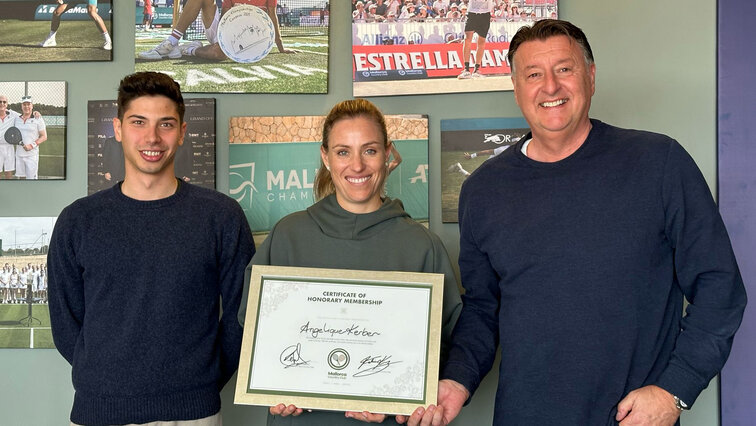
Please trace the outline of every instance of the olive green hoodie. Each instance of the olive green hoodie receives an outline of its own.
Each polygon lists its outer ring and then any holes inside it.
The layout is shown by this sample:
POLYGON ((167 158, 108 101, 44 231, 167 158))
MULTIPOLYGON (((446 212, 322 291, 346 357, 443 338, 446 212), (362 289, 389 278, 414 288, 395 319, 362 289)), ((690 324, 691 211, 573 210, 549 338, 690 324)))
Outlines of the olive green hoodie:
MULTIPOLYGON (((257 250, 250 264, 345 269, 442 273, 445 277, 442 320, 442 363, 452 330, 461 309, 461 303, 456 279, 447 253, 440 239, 429 230, 412 219, 404 210, 400 200, 385 199, 377 211, 365 214, 355 214, 342 209, 333 194, 302 211, 291 214, 280 220, 257 250)), ((333 426, 362 423, 345 417, 343 413, 329 412, 306 412, 297 417, 269 416, 268 424, 283 425, 333 426)), ((249 288, 249 279, 245 279, 245 288, 238 320, 243 324, 249 288)))

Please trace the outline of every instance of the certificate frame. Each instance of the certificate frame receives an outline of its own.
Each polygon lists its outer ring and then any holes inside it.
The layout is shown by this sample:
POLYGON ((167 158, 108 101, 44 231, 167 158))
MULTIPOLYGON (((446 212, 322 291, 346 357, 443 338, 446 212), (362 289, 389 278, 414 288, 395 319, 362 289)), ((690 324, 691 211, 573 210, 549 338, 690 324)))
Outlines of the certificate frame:
MULTIPOLYGON (((281 403, 292 404, 300 408, 342 411, 367 411, 377 413, 410 415, 417 407, 436 403, 437 399, 442 306, 443 300, 443 274, 414 272, 374 271, 254 265, 251 274, 240 360, 234 400, 236 404, 271 406, 281 403), (422 365, 421 377, 414 377, 410 386, 405 385, 407 373, 401 377, 401 388, 414 388, 414 393, 400 396, 391 389, 391 395, 366 394, 362 389, 363 384, 354 385, 355 391, 350 393, 352 381, 365 383, 364 376, 375 374, 376 380, 386 379, 383 368, 390 371, 388 360, 382 367, 363 374, 370 367, 381 367, 380 361, 391 357, 362 358, 358 351, 351 356, 351 367, 335 366, 330 361, 326 367, 322 356, 315 360, 306 359, 302 354, 302 364, 314 378, 305 380, 311 388, 307 390, 288 388, 278 384, 286 382, 285 376, 294 371, 300 373, 303 369, 288 369, 290 364, 284 350, 276 360, 285 366, 276 370, 278 362, 272 361, 269 355, 294 342, 287 339, 298 333, 290 327, 282 333, 269 331, 272 326, 270 310, 291 309, 293 314, 315 318, 322 314, 331 321, 339 320, 332 316, 334 305, 354 303, 380 305, 362 309, 361 317, 384 314, 380 318, 388 318, 386 312, 400 319, 410 310, 414 310, 423 321, 402 322, 401 330, 393 329, 384 334, 416 331, 425 337, 415 344, 416 339, 404 339, 400 341, 424 346, 424 351, 412 350, 422 365), (317 291, 329 287, 349 289, 340 293, 344 300, 321 301, 307 305, 308 310, 296 309, 297 299, 309 297, 307 291, 317 291), (427 305, 397 303, 394 299, 408 291, 426 301, 427 305), (349 389, 334 391, 329 380, 338 375, 344 381, 339 384, 349 389), (255 384, 266 381, 268 376, 282 379, 275 386, 255 384), (383 300, 370 301, 371 294, 384 295, 389 302, 382 308, 383 300), (281 292, 281 285, 297 284, 291 292, 281 292), (290 307, 279 307, 288 303, 290 307)), ((337 336, 342 343, 335 346, 348 347, 352 334, 346 333, 350 337, 337 336)), ((312 337, 303 326, 299 332, 310 346, 312 337)), ((417 363, 409 363, 413 377, 418 373, 417 363)), ((299 359, 301 342, 297 342, 295 356, 299 359)), ((355 308, 349 306, 340 308, 341 313, 355 308)), ((394 369, 409 368, 395 366, 402 361, 393 361, 394 369)), ((346 353, 346 358, 349 365, 350 354, 346 353)))

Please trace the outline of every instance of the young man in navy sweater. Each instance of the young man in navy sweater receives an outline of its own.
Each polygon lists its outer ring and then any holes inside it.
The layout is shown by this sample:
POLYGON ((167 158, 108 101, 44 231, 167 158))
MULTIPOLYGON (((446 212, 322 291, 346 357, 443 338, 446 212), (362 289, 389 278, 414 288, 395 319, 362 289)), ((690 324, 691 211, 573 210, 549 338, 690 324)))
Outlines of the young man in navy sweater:
POLYGON ((493 424, 534 425, 676 425, 682 410, 690 407, 726 361, 746 304, 746 293, 725 228, 706 182, 692 159, 678 143, 665 135, 617 128, 588 117, 595 86, 595 67, 589 43, 581 30, 567 21, 543 20, 519 30, 508 48, 516 101, 532 131, 511 148, 483 164, 463 184, 459 205, 461 279, 466 291, 447 362, 441 375, 438 406, 417 409, 408 424, 445 424, 454 419, 491 367, 500 342, 502 352, 493 424), (683 296, 689 303, 683 318, 683 296))
POLYGON ((48 253, 50 311, 53 337, 57 348, 71 365, 75 397, 70 419, 73 424, 122 424, 175 421, 182 425, 220 426, 220 391, 238 367, 242 330, 236 319, 240 301, 245 268, 255 251, 252 236, 239 204, 216 191, 194 186, 175 178, 174 157, 185 139, 184 104, 179 85, 164 73, 142 72, 123 78, 118 90, 118 117, 113 120, 115 136, 122 146, 125 160, 125 180, 106 190, 78 200, 63 210, 56 223, 48 253))

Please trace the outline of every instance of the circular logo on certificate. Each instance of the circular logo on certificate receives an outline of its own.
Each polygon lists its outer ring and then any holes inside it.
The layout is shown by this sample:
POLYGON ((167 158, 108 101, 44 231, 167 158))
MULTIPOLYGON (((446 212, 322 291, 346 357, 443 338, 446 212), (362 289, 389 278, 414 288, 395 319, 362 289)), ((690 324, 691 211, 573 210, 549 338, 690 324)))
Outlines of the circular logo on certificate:
POLYGON ((219 23, 218 36, 219 46, 229 59, 242 63, 252 63, 262 60, 271 50, 275 41, 275 33, 273 23, 268 15, 260 8, 250 5, 235 5, 223 15, 219 23))
POLYGON ((347 351, 343 349, 338 348, 331 351, 328 356, 328 363, 333 369, 337 370, 341 370, 345 368, 349 364, 350 360, 349 355, 347 351))

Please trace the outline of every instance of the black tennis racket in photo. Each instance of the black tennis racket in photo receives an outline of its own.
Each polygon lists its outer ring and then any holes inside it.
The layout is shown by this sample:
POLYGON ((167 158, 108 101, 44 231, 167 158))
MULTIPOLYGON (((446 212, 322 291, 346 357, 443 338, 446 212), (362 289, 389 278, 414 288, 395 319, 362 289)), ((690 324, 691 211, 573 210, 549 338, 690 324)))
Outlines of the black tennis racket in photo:
POLYGON ((23 145, 21 131, 17 127, 13 126, 6 130, 4 137, 5 141, 9 144, 14 145, 23 145))

